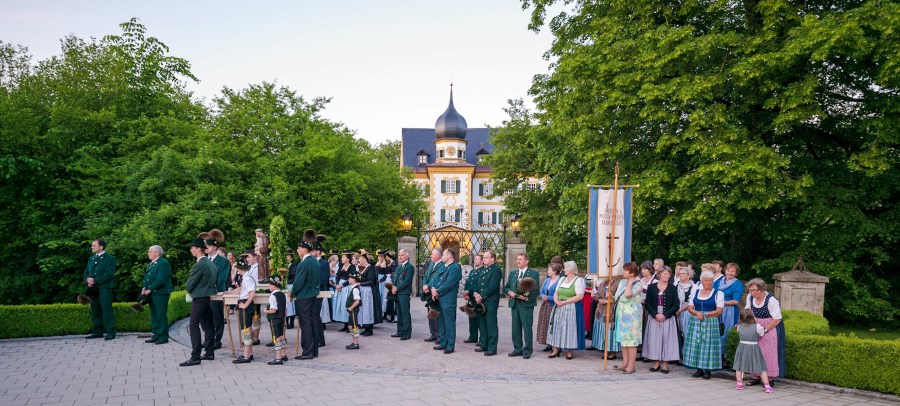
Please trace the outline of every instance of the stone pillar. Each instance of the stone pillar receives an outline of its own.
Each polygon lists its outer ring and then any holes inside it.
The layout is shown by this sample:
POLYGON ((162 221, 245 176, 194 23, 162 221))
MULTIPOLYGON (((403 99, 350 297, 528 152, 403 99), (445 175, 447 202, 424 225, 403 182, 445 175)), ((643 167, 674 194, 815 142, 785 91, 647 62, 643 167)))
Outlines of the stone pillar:
POLYGON ((516 262, 516 256, 521 253, 526 253, 526 241, 521 238, 508 238, 506 244, 506 250, 504 260, 505 261, 503 281, 506 281, 506 276, 509 272, 517 269, 516 262))
POLYGON ((398 255, 400 250, 405 250, 409 252, 409 261, 416 270, 416 277, 413 278, 413 293, 418 292, 419 286, 417 252, 417 238, 410 236, 402 236, 397 239, 398 245, 397 251, 398 255))
POLYGON ((829 278, 807 271, 801 257, 790 272, 774 274, 775 286, 774 295, 779 301, 782 309, 791 310, 802 310, 823 316, 824 304, 825 284, 829 282, 829 278))

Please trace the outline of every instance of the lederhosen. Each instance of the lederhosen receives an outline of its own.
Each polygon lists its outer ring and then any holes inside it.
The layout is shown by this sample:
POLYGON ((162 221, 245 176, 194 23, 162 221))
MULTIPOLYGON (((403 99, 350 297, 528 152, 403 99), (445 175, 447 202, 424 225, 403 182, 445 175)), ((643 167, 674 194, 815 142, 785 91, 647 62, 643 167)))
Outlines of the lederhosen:
POLYGON ((348 294, 347 299, 345 303, 345 308, 348 309, 348 313, 350 313, 349 322, 349 328, 353 331, 358 331, 359 322, 358 318, 359 318, 360 305, 351 310, 349 309, 357 299, 354 299, 353 291, 355 290, 360 298, 361 302, 361 293, 359 285, 357 285, 352 287, 348 294))
POLYGON ((286 312, 286 295, 280 290, 272 294, 275 298, 277 307, 276 312, 268 315, 268 320, 274 331, 274 337, 280 337, 284 335, 284 323, 286 312))

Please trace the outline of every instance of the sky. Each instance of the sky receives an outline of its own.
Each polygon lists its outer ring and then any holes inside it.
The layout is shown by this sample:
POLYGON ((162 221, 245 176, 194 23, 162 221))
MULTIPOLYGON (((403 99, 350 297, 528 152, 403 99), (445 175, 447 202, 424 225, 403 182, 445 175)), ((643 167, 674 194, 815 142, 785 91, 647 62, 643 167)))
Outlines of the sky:
POLYGON ((60 53, 60 39, 69 35, 85 38, 121 33, 118 24, 137 16, 149 33, 170 47, 171 55, 187 59, 200 82, 187 84, 198 99, 212 100, 223 88, 241 89, 252 83, 273 82, 289 87, 308 99, 321 96, 332 98, 322 116, 355 130, 358 136, 375 144, 389 140, 399 140, 402 128, 433 128, 435 120, 447 107, 452 79, 455 106, 471 128, 498 125, 507 117, 503 111, 508 99, 523 98, 530 103, 528 91, 534 75, 547 73, 549 64, 543 57, 553 39, 546 29, 537 34, 527 28, 530 16, 518 0, 392 1, 265 1, 249 2, 207 1, 52 1, 33 0, 4 2, 0 16, 0 41, 26 46, 36 62, 60 53))

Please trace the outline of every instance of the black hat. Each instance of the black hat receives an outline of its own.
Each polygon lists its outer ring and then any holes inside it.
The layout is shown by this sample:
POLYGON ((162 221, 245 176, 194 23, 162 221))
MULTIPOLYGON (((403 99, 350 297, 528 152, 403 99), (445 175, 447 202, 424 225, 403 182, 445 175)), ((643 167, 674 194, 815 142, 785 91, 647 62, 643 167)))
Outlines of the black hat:
POLYGON ((387 249, 382 249, 377 251, 377 255, 378 255, 382 256, 387 255, 388 251, 387 249))
POLYGON ((330 255, 341 255, 341 252, 336 249, 331 249, 329 256, 330 255))
POLYGON ((242 270, 247 270, 250 268, 250 264, 246 262, 245 257, 241 256, 243 257, 239 260, 238 260, 235 266, 237 269, 242 270))
POLYGON ((371 257, 369 253, 364 249, 360 249, 357 254, 361 257, 365 257, 367 260, 367 261, 371 262, 371 257))
POLYGON ((353 250, 349 249, 346 249, 341 252, 342 255, 347 255, 352 256, 355 252, 353 250))
POLYGON ((359 273, 356 269, 349 269, 347 277, 349 278, 351 277, 359 281, 360 278, 359 273))
POLYGON ((319 234, 315 236, 315 240, 312 244, 313 248, 313 250, 323 251, 322 243, 328 238, 325 235, 319 234))
POLYGON ((205 240, 206 244, 218 247, 224 246, 224 241, 225 237, 223 232, 218 229, 213 229, 208 232, 208 236, 205 240))
POLYGON ((297 245, 298 248, 304 248, 311 251, 312 249, 313 251, 313 246, 311 243, 304 240, 301 240, 297 245))
POLYGON ((190 245, 190 247, 193 247, 206 248, 206 244, 203 238, 195 238, 190 245))
POLYGON ((260 283, 264 285, 269 284, 276 286, 279 289, 283 288, 282 287, 280 280, 280 278, 276 276, 274 276, 260 282, 260 283))

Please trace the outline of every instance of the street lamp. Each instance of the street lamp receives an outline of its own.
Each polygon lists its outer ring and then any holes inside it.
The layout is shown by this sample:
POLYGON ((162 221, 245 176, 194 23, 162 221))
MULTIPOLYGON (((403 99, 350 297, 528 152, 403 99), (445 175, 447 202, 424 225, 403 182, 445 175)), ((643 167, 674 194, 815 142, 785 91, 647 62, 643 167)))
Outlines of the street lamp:
POLYGON ((408 236, 412 226, 413 221, 412 220, 412 216, 407 211, 402 217, 402 225, 406 236, 407 235, 408 236))
POLYGON ((520 222, 521 216, 517 213, 513 218, 511 224, 512 228, 515 238, 519 238, 520 230, 520 222))

